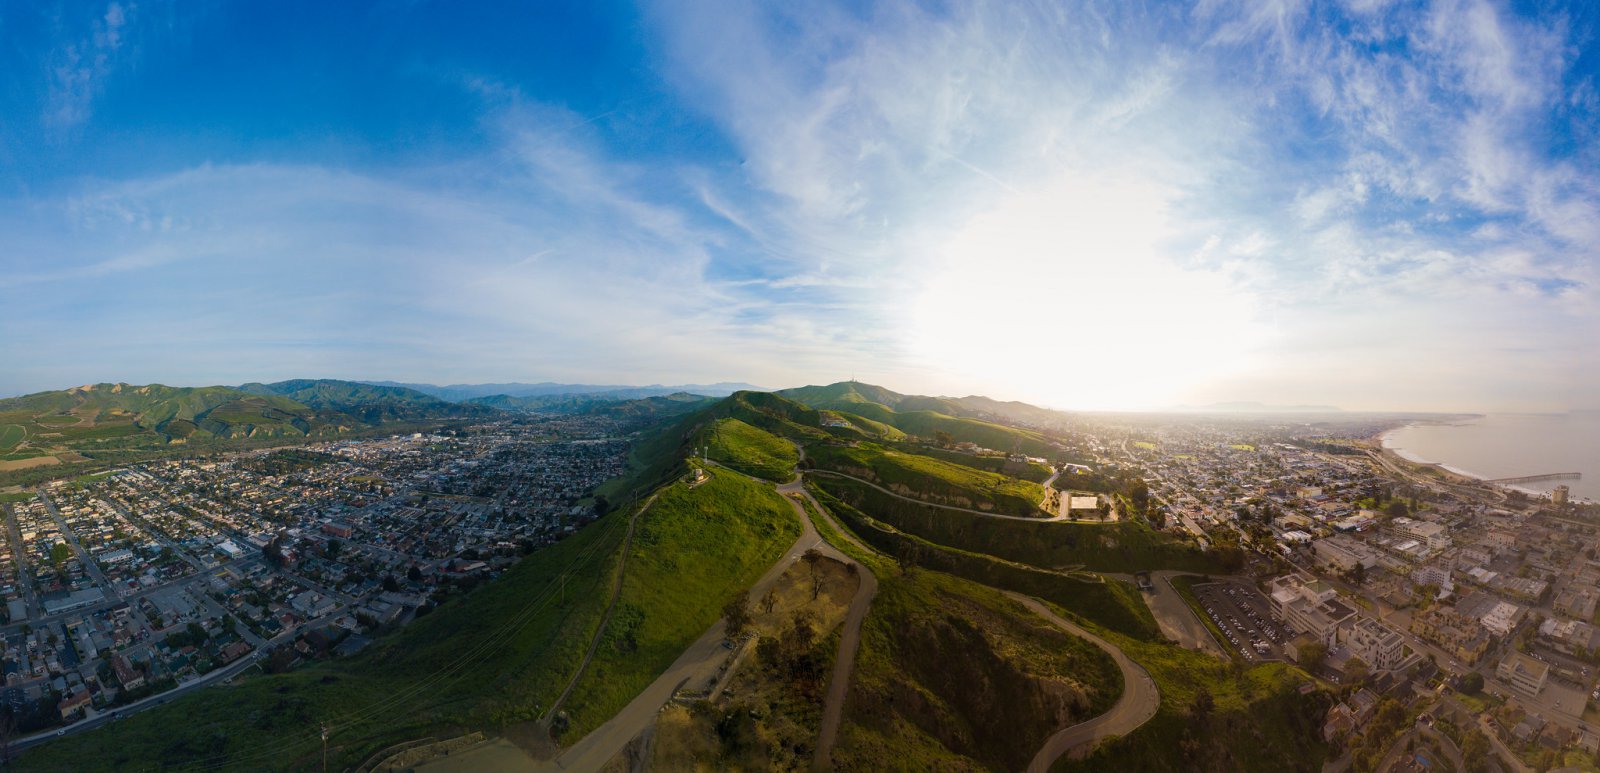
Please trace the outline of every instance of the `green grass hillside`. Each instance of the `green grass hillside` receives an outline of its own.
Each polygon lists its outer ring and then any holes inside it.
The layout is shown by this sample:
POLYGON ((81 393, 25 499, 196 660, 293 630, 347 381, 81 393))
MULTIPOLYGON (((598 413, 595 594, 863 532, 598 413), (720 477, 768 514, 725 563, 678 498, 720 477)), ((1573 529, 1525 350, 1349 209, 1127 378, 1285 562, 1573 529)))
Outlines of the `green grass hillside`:
POLYGON ((821 413, 804 405, 770 393, 754 392, 738 392, 713 404, 643 432, 631 448, 627 474, 600 486, 596 494, 611 502, 626 501, 687 471, 682 461, 719 420, 736 419, 762 432, 803 443, 831 440, 841 436, 862 437, 859 431, 825 429, 821 413))
POLYGON ((1038 509, 1045 496, 1044 489, 1038 484, 922 455, 869 443, 862 443, 856 446, 820 445, 808 448, 807 459, 815 469, 836 471, 871 481, 899 494, 933 503, 1015 515, 1046 516, 1038 509))
POLYGON ((573 721, 566 738, 575 739, 610 718, 660 673, 720 616, 722 605, 738 591, 751 586, 800 535, 800 525, 791 507, 771 487, 725 471, 713 471, 710 481, 693 488, 673 483, 641 518, 618 607, 595 658, 565 705, 573 721))
POLYGON ((1007 456, 979 455, 924 445, 902 444, 893 446, 898 450, 930 457, 944 461, 993 473, 1007 475, 1031 482, 1043 483, 1055 472, 1047 465, 1026 461, 1014 461, 1007 456))
POLYGON ((1060 631, 994 590, 937 572, 914 570, 902 575, 880 578, 880 589, 865 625, 834 760, 837 769, 846 771, 991 769, 1023 770, 1040 744, 1055 730, 1106 711, 1121 693, 1121 675, 1109 657, 1089 643, 1060 631))
POLYGON ((974 418, 965 414, 971 413, 958 402, 940 398, 902 395, 877 386, 852 382, 843 382, 826 386, 809 386, 781 391, 777 394, 816 408, 852 413, 931 441, 941 432, 948 433, 956 442, 971 442, 980 446, 1006 452, 1019 451, 1030 455, 1047 457, 1059 453, 1054 444, 1042 434, 974 418))
POLYGON ((243 385, 238 389, 252 394, 282 397, 324 413, 349 416, 367 424, 426 420, 441 418, 478 418, 496 415, 499 411, 487 406, 451 403, 409 388, 372 385, 347 381, 298 379, 268 384, 252 383, 243 385))
POLYGON ((1330 750, 1321 740, 1322 721, 1334 698, 1321 688, 1301 695, 1300 687, 1314 683, 1301 669, 1282 663, 1259 664, 1248 668, 1176 646, 1137 641, 1113 632, 1100 633, 1148 671, 1161 690, 1162 701, 1156 716, 1128 736, 1106 742, 1084 760, 1061 759, 1052 769, 1058 771, 1132 770, 1183 773, 1214 770, 1311 772, 1320 770, 1330 750))
POLYGON ((920 566, 954 575, 991 587, 1015 591, 1049 600, 1103 626, 1143 640, 1156 640, 1160 634, 1154 618, 1138 592, 1130 584, 1106 579, 1081 571, 1054 571, 933 542, 899 530, 841 501, 819 487, 811 486, 813 493, 855 534, 882 554, 895 557, 904 565, 920 566))
POLYGON ((940 544, 1050 569, 1079 567, 1095 571, 1126 573, 1147 569, 1181 569, 1204 573, 1225 573, 1226 551, 1222 549, 1207 551, 1153 531, 1140 523, 1078 524, 1063 522, 1032 522, 993 518, 925 506, 892 497, 853 481, 816 475, 813 482, 842 500, 895 528, 940 544))
POLYGON ((741 472, 776 482, 785 482, 793 478, 794 468, 798 461, 798 454, 794 445, 788 441, 756 428, 738 419, 729 418, 718 420, 711 424, 697 442, 707 449, 709 458, 741 472))

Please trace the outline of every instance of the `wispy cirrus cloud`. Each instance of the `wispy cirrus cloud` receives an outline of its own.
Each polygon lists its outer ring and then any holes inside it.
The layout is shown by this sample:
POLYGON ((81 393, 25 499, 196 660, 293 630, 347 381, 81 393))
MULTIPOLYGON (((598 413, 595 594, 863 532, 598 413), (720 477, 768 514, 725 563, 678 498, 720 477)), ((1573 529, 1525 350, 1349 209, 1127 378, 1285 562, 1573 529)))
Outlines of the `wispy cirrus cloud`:
POLYGON ((137 9, 136 4, 113 0, 89 23, 87 32, 64 44, 51 55, 50 70, 51 78, 44 118, 45 125, 61 130, 70 129, 85 122, 91 116, 93 103, 103 87, 103 82, 123 58, 130 22, 137 9))

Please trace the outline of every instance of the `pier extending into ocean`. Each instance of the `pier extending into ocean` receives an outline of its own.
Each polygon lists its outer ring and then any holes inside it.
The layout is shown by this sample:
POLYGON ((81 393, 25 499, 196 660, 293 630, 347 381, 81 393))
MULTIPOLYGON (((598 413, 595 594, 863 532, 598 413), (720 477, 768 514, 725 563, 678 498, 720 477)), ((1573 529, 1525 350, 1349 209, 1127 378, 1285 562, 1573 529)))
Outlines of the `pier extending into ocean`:
POLYGON ((1579 480, 1583 476, 1578 472, 1561 472, 1527 476, 1493 479, 1485 481, 1492 484, 1514 484, 1564 480, 1579 480))

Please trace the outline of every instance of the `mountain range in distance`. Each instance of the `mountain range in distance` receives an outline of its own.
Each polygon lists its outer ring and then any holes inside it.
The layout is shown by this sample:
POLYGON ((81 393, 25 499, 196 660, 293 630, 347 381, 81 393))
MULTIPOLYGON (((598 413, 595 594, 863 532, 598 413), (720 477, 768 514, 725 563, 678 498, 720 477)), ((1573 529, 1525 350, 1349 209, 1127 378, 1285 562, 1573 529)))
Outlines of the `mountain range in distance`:
POLYGON ((567 395, 600 395, 617 400, 634 399, 683 393, 713 397, 724 397, 739 391, 773 391, 767 388, 739 382, 722 382, 711 384, 688 384, 671 386, 656 384, 642 386, 623 385, 566 384, 550 382, 528 383, 457 384, 442 386, 424 383, 405 383, 389 381, 363 381, 356 382, 375 386, 411 389, 452 403, 497 396, 518 397, 543 397, 567 395))

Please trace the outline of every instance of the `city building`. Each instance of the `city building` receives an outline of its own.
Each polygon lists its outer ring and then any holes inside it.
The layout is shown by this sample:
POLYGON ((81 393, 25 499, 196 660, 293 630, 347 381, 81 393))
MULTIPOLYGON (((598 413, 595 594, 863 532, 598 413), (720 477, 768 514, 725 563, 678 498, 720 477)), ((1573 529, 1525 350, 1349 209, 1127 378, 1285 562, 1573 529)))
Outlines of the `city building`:
POLYGON ((1402 638, 1398 633, 1374 619, 1359 617, 1345 629, 1344 643, 1354 656, 1359 657, 1372 669, 1385 671, 1397 668, 1403 660, 1405 651, 1402 638))
POLYGON ((1351 537, 1335 536, 1312 543, 1317 565, 1342 571, 1351 571, 1358 563, 1369 570, 1378 564, 1377 553, 1351 537))
POLYGON ((1332 646, 1339 640, 1340 631, 1356 617, 1353 609, 1338 600, 1336 591, 1328 584, 1319 580, 1307 580, 1297 575, 1286 575, 1272 580, 1270 595, 1278 614, 1290 628, 1297 632, 1308 634, 1325 645, 1332 646))
POLYGON ((1568 504, 1570 499, 1570 488, 1566 485, 1559 485, 1552 491, 1551 498, 1552 504, 1559 506, 1564 506, 1568 504))
POLYGON ((1521 652, 1513 651, 1504 658, 1496 669, 1497 677, 1506 682, 1514 689, 1530 697, 1536 696, 1542 689, 1548 677, 1549 669, 1548 665, 1521 652))
POLYGON ((1421 521, 1405 517, 1396 517, 1389 523, 1389 530, 1400 536, 1421 541, 1432 550, 1441 550, 1449 547, 1451 540, 1445 528, 1439 524, 1421 521))

